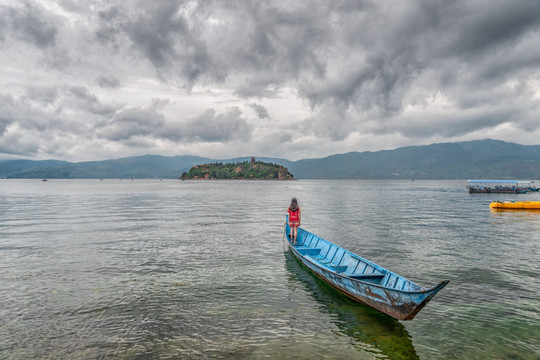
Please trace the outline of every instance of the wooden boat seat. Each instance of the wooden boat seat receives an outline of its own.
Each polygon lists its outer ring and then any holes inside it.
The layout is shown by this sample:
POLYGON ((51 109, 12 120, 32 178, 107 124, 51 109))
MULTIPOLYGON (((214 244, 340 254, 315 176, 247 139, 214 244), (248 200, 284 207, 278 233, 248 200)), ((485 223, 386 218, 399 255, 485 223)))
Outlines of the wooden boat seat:
POLYGON ((360 274, 358 275, 351 275, 347 276, 350 278, 357 279, 371 279, 382 278, 386 275, 384 274, 360 274))
POLYGON ((327 264, 331 263, 331 260, 328 259, 324 256, 319 254, 315 256, 311 256, 319 262, 323 264, 327 264))
POLYGON ((327 259, 323 256, 311 256, 321 264, 325 265, 330 263, 330 260, 327 259))
POLYGON ((339 266, 335 265, 337 266, 329 266, 330 269, 338 273, 342 273, 346 271, 348 267, 349 266, 339 266))
POLYGON ((295 248, 301 255, 305 256, 309 256, 313 257, 318 256, 321 251, 321 249, 319 248, 311 248, 305 247, 299 246, 301 247, 295 247, 295 248))

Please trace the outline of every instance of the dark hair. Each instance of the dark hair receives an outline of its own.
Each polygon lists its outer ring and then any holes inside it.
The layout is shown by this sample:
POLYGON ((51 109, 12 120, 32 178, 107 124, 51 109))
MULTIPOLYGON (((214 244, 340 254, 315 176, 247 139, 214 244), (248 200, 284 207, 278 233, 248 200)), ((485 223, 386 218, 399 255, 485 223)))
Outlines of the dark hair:
POLYGON ((297 200, 296 198, 292 198, 291 205, 290 204, 289 209, 292 211, 296 211, 298 209, 298 205, 297 200))

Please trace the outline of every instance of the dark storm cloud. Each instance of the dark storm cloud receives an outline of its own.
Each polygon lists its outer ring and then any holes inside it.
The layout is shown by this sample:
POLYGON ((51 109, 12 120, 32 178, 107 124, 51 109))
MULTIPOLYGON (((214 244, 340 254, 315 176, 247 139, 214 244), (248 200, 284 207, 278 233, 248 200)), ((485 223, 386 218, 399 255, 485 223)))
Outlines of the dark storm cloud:
POLYGON ((16 121, 18 109, 14 100, 10 95, 4 95, 0 94, 0 109, 3 109, 0 113, 0 136, 4 134, 7 127, 16 121))
MULTIPOLYGON (((148 60, 160 74, 179 76, 189 88, 197 82, 219 82, 229 79, 235 83, 237 95, 248 97, 274 97, 281 86, 294 86, 300 95, 309 101, 315 112, 304 124, 304 130, 320 136, 326 133, 334 140, 342 140, 355 131, 367 131, 361 117, 377 117, 384 128, 403 112, 411 88, 419 84, 432 92, 442 91, 455 106, 467 108, 462 89, 479 98, 482 92, 491 92, 494 86, 500 86, 508 79, 518 76, 523 69, 537 68, 540 53, 532 48, 519 48, 528 37, 537 37, 540 20, 540 3, 536 1, 519 1, 510 3, 503 1, 455 1, 442 3, 433 1, 398 2, 386 7, 384 2, 358 1, 299 1, 286 7, 277 1, 245 3, 240 1, 187 3, 180 1, 168 1, 164 3, 144 3, 139 11, 128 11, 114 7, 101 12, 101 33, 118 40, 122 35, 140 55, 148 60), (422 79, 425 74, 432 74, 428 82, 422 79)), ((265 114, 252 107, 260 117, 265 114)))
POLYGON ((117 105, 105 104, 101 102, 98 98, 85 87, 79 86, 64 86, 64 91, 69 97, 67 102, 66 100, 66 104, 72 107, 76 107, 82 110, 88 111, 90 113, 100 115, 107 115, 112 113, 116 111, 118 107, 117 105))
POLYGON ((110 121, 97 130, 98 136, 107 140, 124 142, 133 140, 134 138, 163 139, 187 143, 204 142, 226 142, 234 140, 249 140, 251 133, 251 127, 242 116, 242 112, 236 107, 230 109, 224 113, 217 114, 215 110, 209 109, 195 117, 183 120, 168 120, 160 111, 161 103, 154 101, 152 105, 145 107, 126 108, 118 111, 110 121))
POLYGON ((123 30, 125 20, 122 15, 124 9, 120 7, 115 6, 111 6, 111 7, 98 11, 97 17, 98 19, 97 30, 96 28, 95 33, 97 40, 104 44, 108 44, 110 43, 114 44, 116 48, 118 47, 117 42, 117 36, 123 30))
POLYGON ((445 114, 438 114, 434 117, 417 117, 412 121, 401 124, 383 125, 372 132, 378 134, 385 134, 398 133, 411 138, 421 139, 427 137, 434 136, 451 137, 460 136, 471 132, 490 129, 513 119, 513 111, 508 108, 502 108, 480 111, 463 111, 458 114, 454 114, 450 116, 445 114))
MULTIPOLYGON (((336 141, 346 139, 353 132, 381 134, 385 132, 411 137, 439 135, 450 137, 463 135, 511 121, 519 127, 536 100, 531 94, 512 110, 486 107, 490 103, 507 102, 523 95, 502 89, 509 79, 525 79, 528 71, 537 72, 540 61, 540 51, 533 40, 539 40, 540 1, 428 1, 404 2, 344 1, 297 1, 287 6, 278 1, 260 2, 228 1, 197 2, 192 5, 179 1, 169 1, 164 4, 142 5, 145 9, 131 13, 113 8, 101 14, 102 29, 114 29, 117 38, 122 32, 131 45, 159 71, 179 76, 188 84, 204 81, 234 80, 238 96, 274 98, 281 86, 291 86, 311 104, 314 113, 299 125, 303 132, 336 141), (403 117, 404 108, 440 92, 452 106, 452 113, 435 115, 446 120, 443 124, 436 118, 403 117), (418 99, 410 94, 417 87, 424 92, 418 99), (477 109, 464 115, 456 115, 459 110, 477 109)), ((266 118, 266 111, 250 104, 260 118, 266 118)))
POLYGON ((16 125, 16 128, 25 130, 40 131, 58 129, 66 125, 64 122, 59 120, 59 116, 49 109, 47 110, 34 106, 27 97, 16 98, 9 95, 0 94, 0 109, 2 110, 0 116, 0 135, 5 135, 9 138, 7 130, 10 125, 16 125))
POLYGON ((167 126, 161 134, 162 137, 172 140, 179 141, 185 141, 189 143, 196 142, 226 142, 234 140, 239 140, 248 141, 251 136, 251 128, 246 119, 242 117, 242 112, 236 107, 232 107, 226 112, 218 115, 214 109, 208 109, 203 113, 193 118, 167 126))
POLYGON ((287 11, 279 3, 233 1, 227 2, 202 2, 196 3, 170 0, 165 2, 142 2, 137 10, 119 5, 104 9, 99 14, 99 26, 95 33, 101 42, 118 45, 127 40, 132 47, 155 67, 159 74, 174 74, 184 80, 188 86, 198 81, 224 81, 228 76, 243 80, 238 85, 240 94, 261 93, 264 97, 268 92, 268 86, 272 84, 280 85, 304 72, 319 74, 324 73, 324 61, 316 54, 317 46, 326 35, 326 29, 317 22, 317 17, 326 15, 324 9, 314 12, 317 8, 306 2, 296 6, 296 11, 287 11))
MULTIPOLYGON (((472 2, 462 2, 448 13, 440 13, 436 15, 439 19, 445 15, 451 16, 458 24, 451 24, 451 32, 446 35, 448 39, 435 49, 439 51, 441 56, 448 57, 456 56, 467 60, 504 47, 510 47, 521 37, 525 35, 530 31, 537 31, 539 23, 540 5, 539 1, 509 1, 494 0, 496 1, 472 2)), ((438 10, 432 7, 433 12, 438 10)))
POLYGON ((95 114, 105 115, 116 111, 118 107, 108 104, 104 104, 92 93, 85 87, 81 86, 65 85, 59 86, 29 86, 26 91, 27 99, 41 103, 44 106, 50 106, 54 107, 56 112, 58 113, 65 109, 75 109, 79 111, 86 111, 95 114))
POLYGON ((160 68, 166 65, 176 57, 177 53, 174 46, 176 41, 183 42, 187 35, 189 37, 188 25, 182 16, 176 16, 179 5, 177 1, 149 2, 144 12, 137 14, 137 16, 126 24, 125 30, 136 47, 151 61, 154 66, 160 68))
POLYGON ((184 79, 188 88, 203 74, 214 79, 223 77, 207 52, 206 45, 197 29, 193 27, 181 13, 181 6, 186 4, 182 1, 168 0, 156 2, 145 2, 140 4, 140 11, 135 11, 133 7, 114 6, 99 12, 99 27, 96 32, 98 39, 104 43, 112 43, 116 46, 125 41, 129 41, 133 49, 154 66, 160 76, 171 73, 184 79))
POLYGON ((7 127, 12 124, 17 124, 15 132, 22 131, 38 132, 44 142, 46 139, 45 134, 50 134, 49 138, 54 140, 55 134, 69 134, 77 136, 84 135, 95 126, 123 107, 120 105, 114 105, 103 103, 85 87, 65 85, 57 86, 28 86, 24 95, 17 98, 10 95, 0 94, 0 135, 5 134, 7 127))
POLYGON ((12 31, 13 35, 40 48, 45 48, 55 46, 58 29, 54 23, 54 19, 40 7, 30 2, 21 2, 21 6, 17 7, 9 7, 0 5, 0 15, 2 19, 0 21, 4 26, 0 25, 0 29, 3 27, 12 31))
POLYGON ((269 114, 267 110, 264 106, 254 103, 248 103, 248 106, 252 108, 255 112, 258 118, 261 119, 265 119, 270 117, 269 114))
MULTIPOLYGON (((272 130, 251 125, 239 108, 224 109, 222 104, 232 100, 253 110, 259 119, 271 119, 277 123, 287 123, 274 138, 295 139, 304 136, 314 143, 338 142, 347 139, 390 134, 417 142, 435 137, 451 139, 505 126, 532 132, 538 129, 540 52, 540 0, 462 0, 440 1, 341 0, 255 1, 112 0, 89 3, 65 0, 52 5, 29 0, 0 5, 0 40, 6 48, 13 45, 10 59, 20 57, 29 64, 37 56, 33 71, 62 69, 62 73, 47 73, 52 80, 71 75, 70 83, 55 86, 45 80, 39 85, 15 85, 10 89, 24 89, 20 97, 3 90, 0 96, 0 134, 5 134, 13 123, 24 129, 56 129, 68 133, 83 129, 96 132, 98 139, 134 146, 149 146, 158 139, 187 144, 200 143, 225 144, 240 140, 248 146, 251 139, 269 137, 255 132, 272 130), (184 113, 180 105, 168 113, 156 102, 146 105, 158 90, 161 96, 173 98, 181 91, 183 95, 193 89, 214 94, 184 113), (287 96, 306 107, 300 118, 289 118, 275 109, 288 101, 287 96), (107 102, 97 95, 107 92, 107 102), (169 115, 175 111, 182 114, 173 118, 169 115), (115 98, 132 103, 116 103, 115 98)), ((9 71, 17 66, 11 60, 4 74, 17 78, 9 71)))
POLYGON ((8 136, 6 137, 0 137, 0 153, 4 154, 22 156, 32 156, 36 154, 39 150, 39 143, 36 141, 26 141, 20 137, 12 136, 8 136))
POLYGON ((253 2, 247 3, 238 1, 223 3, 214 7, 211 14, 222 21, 210 29, 210 36, 212 55, 218 58, 216 62, 225 67, 229 73, 241 73, 237 94, 248 97, 252 96, 265 97, 272 96, 276 93, 270 89, 289 83, 295 83, 311 77, 319 77, 325 74, 327 47, 332 32, 325 20, 328 14, 325 4, 298 1, 286 7, 276 2, 253 2), (222 33, 228 36, 224 39, 215 37, 222 33))
POLYGON ((102 88, 110 88, 112 89, 120 87, 120 81, 116 78, 113 76, 103 76, 103 75, 96 78, 95 82, 102 88))
POLYGON ((473 82, 502 81, 528 65, 516 62, 500 64, 492 61, 493 57, 517 52, 529 59, 528 66, 535 66, 536 57, 525 56, 534 49, 518 49, 519 43, 529 36, 537 36, 540 16, 540 3, 536 1, 463 1, 439 2, 433 1, 397 2, 387 7, 385 2, 359 1, 298 1, 285 7, 278 1, 263 2, 219 1, 193 3, 169 0, 165 2, 141 3, 139 8, 114 6, 99 12, 100 26, 96 33, 102 38, 118 44, 125 40, 163 76, 178 76, 189 87, 198 82, 235 80, 236 94, 247 97, 257 96, 271 97, 280 86, 291 85, 315 107, 331 105, 334 110, 345 112, 352 106, 363 112, 375 110, 382 119, 398 115, 403 109, 405 96, 421 75, 429 71, 437 72, 433 82, 426 85, 451 92, 454 87, 472 86, 473 82))
MULTIPOLYGON (((409 103, 407 97, 414 86, 421 86, 433 93, 442 92, 455 107, 454 112, 474 106, 482 105, 467 100, 473 98, 483 98, 492 102, 508 101, 508 93, 502 90, 508 80, 527 80, 530 72, 537 73, 539 69, 540 53, 531 38, 539 41, 540 1, 501 2, 483 1, 458 1, 439 3, 424 1, 413 4, 407 2, 407 8, 401 9, 399 2, 394 9, 370 8, 367 14, 357 13, 358 21, 343 21, 345 33, 349 48, 335 49, 344 54, 364 54, 357 63, 347 63, 337 75, 318 78, 314 76, 299 86, 300 91, 319 111, 305 130, 320 134, 340 123, 343 129, 368 131, 364 121, 357 120, 367 116, 379 119, 379 129, 403 129, 401 133, 407 136, 418 126, 412 118, 410 128, 401 120, 395 121, 409 103)), ((474 116, 463 122, 449 120, 449 126, 455 130, 443 134, 449 136, 466 134, 486 127, 486 116, 474 116)), ((510 120, 508 111, 489 112, 492 117, 490 123, 494 125, 510 120)), ((435 118, 422 124, 422 129, 428 133, 440 133, 439 124, 435 118)), ((525 115, 535 101, 534 97, 529 95, 526 107, 516 107, 513 112, 525 115)), ((329 132, 334 140, 347 137, 348 131, 329 132)), ((342 14, 337 18, 348 19, 350 15, 342 14)), ((509 97, 520 96, 516 92, 509 97)), ((519 118, 511 117, 519 123, 519 118)))
POLYGON ((165 123, 165 118, 163 114, 159 113, 155 107, 150 106, 146 108, 137 107, 124 109, 116 113, 108 125, 98 130, 98 136, 113 141, 121 141, 128 140, 134 137, 140 136, 153 137, 151 136, 162 129, 165 123))
POLYGON ((26 89, 26 93, 29 99, 39 102, 43 104, 50 104, 54 103, 57 99, 59 94, 59 88, 54 86, 30 86, 26 89))

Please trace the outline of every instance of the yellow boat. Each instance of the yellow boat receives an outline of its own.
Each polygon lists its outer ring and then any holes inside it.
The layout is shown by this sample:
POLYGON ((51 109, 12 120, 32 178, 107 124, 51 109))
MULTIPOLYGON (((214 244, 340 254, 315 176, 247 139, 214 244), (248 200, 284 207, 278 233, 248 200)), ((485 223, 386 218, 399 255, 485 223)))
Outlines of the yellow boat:
POLYGON ((536 210, 540 210, 540 201, 506 201, 502 202, 500 201, 496 201, 491 203, 490 208, 497 209, 515 209, 536 210))

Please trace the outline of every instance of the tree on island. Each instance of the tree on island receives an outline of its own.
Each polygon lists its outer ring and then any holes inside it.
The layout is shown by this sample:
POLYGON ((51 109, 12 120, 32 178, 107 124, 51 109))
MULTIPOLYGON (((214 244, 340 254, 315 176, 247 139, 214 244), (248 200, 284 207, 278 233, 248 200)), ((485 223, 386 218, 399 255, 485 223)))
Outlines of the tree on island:
POLYGON ((179 177, 183 180, 192 179, 198 180, 205 179, 247 179, 270 180, 294 180, 293 175, 283 166, 275 164, 256 161, 253 156, 249 162, 235 163, 218 163, 198 165, 191 168, 187 173, 185 172, 179 177))

